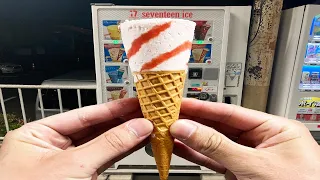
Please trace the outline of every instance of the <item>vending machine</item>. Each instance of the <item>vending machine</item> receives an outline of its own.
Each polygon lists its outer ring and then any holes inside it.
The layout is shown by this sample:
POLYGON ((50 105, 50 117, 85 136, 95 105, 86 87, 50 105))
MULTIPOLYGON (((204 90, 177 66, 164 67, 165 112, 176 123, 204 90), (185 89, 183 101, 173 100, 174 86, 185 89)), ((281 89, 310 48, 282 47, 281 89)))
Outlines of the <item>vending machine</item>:
MULTIPOLYGON (((97 93, 98 103, 102 103, 128 97, 137 97, 135 85, 128 64, 128 59, 122 43, 120 31, 118 25, 126 20, 140 19, 145 18, 179 18, 191 20, 196 22, 196 29, 192 49, 190 53, 190 57, 188 75, 185 84, 184 97, 194 98, 206 101, 217 102, 222 102, 239 105, 241 102, 245 63, 251 11, 251 7, 175 7, 170 7, 160 6, 156 7, 148 6, 116 6, 108 4, 92 4, 92 10, 95 54, 97 82, 97 93)), ((154 160, 152 156, 150 145, 149 145, 118 162, 111 168, 107 171, 124 172, 157 172, 154 160)), ((185 172, 186 168, 192 172, 199 171, 204 172, 205 168, 201 167, 173 155, 171 164, 172 166, 172 172, 185 172)))
POLYGON ((319 79, 320 69, 320 5, 307 5, 283 11, 279 34, 278 38, 278 42, 274 64, 272 80, 268 105, 268 112, 277 115, 301 121, 312 131, 320 131, 320 83, 319 79))

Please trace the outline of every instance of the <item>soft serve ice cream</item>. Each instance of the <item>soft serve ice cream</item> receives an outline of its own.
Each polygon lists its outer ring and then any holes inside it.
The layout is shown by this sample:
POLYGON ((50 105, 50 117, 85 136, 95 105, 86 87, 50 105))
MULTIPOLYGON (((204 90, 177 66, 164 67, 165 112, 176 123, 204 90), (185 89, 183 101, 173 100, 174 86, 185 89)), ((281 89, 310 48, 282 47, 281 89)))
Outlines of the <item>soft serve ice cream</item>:
POLYGON ((188 61, 189 61, 195 27, 195 23, 191 21, 179 19, 148 19, 144 20, 126 21, 120 25, 121 32, 124 46, 127 52, 127 55, 129 59, 129 64, 132 72, 151 71, 161 71, 182 70, 186 70, 188 61))

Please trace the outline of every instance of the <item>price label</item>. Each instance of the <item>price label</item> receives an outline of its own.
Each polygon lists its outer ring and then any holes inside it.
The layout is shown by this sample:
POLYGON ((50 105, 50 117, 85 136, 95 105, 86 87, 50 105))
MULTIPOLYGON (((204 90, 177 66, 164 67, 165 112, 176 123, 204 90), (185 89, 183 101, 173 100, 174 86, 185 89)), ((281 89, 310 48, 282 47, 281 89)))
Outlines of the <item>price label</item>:
POLYGON ((218 88, 217 86, 203 86, 202 88, 202 92, 213 93, 217 92, 218 88))

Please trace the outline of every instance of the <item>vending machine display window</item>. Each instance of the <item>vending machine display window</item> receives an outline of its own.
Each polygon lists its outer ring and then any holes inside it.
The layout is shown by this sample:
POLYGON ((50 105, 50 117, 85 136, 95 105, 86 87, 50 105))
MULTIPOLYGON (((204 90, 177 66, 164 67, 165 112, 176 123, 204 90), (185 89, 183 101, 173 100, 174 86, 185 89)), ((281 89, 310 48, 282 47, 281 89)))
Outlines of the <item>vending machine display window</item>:
POLYGON ((316 15, 313 19, 310 30, 309 38, 308 42, 306 46, 306 51, 305 55, 304 64, 302 68, 302 72, 299 89, 302 91, 320 91, 320 75, 319 77, 320 71, 320 15, 316 15))
POLYGON ((319 82, 320 74, 320 65, 315 66, 309 65, 304 65, 302 69, 302 74, 300 84, 300 90, 310 90, 320 91, 320 80, 319 82))
POLYGON ((310 30, 310 36, 315 39, 319 39, 320 41, 320 15, 318 15, 314 17, 312 23, 310 30))

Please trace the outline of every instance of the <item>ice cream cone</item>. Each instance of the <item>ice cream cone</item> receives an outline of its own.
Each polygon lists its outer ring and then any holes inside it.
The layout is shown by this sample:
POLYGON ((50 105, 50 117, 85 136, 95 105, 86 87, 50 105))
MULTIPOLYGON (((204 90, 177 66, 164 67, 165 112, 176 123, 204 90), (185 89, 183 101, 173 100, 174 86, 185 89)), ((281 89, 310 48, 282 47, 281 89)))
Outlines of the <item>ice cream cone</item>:
POLYGON ((173 148, 173 138, 170 134, 170 126, 178 119, 179 115, 186 73, 195 29, 195 23, 191 21, 178 19, 145 19, 147 20, 126 21, 120 25, 124 45, 129 61, 129 65, 133 74, 141 109, 145 118, 151 121, 154 125, 154 130, 150 137, 153 153, 157 166, 161 180, 167 180, 168 178, 173 148))
POLYGON ((180 71, 159 71, 135 73, 134 75, 137 80, 136 87, 140 104, 144 117, 149 120, 153 122, 154 126, 154 130, 152 135, 150 138, 153 152, 158 168, 161 180, 166 180, 168 176, 173 148, 173 139, 170 133, 169 129, 173 122, 178 120, 184 86, 185 78, 185 71, 184 70, 180 71))

